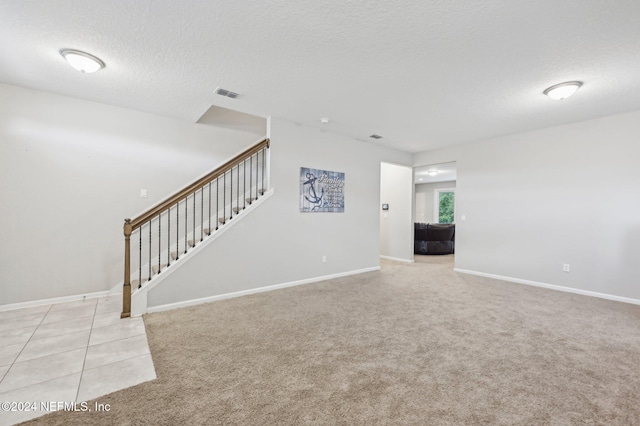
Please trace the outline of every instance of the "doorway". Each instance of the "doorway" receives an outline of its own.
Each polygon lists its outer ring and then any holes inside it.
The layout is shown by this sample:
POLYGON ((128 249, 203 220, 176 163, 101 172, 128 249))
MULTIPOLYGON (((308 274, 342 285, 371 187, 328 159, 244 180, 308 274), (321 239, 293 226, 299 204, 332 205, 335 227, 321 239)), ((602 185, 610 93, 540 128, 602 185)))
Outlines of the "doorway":
MULTIPOLYGON (((456 162, 446 162, 448 163, 433 164, 414 168, 415 221, 422 223, 440 223, 440 206, 441 194, 451 193, 455 194, 457 175, 457 169, 456 162)), ((445 196, 442 212, 447 213, 455 214, 455 195, 451 196, 445 196), (447 207, 453 207, 452 213, 447 207)), ((441 223, 455 223, 454 217, 447 215, 443 218, 451 221, 441 223)))
POLYGON ((415 261, 445 263, 451 262, 452 268, 455 249, 455 234, 457 167, 456 162, 448 162, 422 166, 414 168, 414 255, 415 261))

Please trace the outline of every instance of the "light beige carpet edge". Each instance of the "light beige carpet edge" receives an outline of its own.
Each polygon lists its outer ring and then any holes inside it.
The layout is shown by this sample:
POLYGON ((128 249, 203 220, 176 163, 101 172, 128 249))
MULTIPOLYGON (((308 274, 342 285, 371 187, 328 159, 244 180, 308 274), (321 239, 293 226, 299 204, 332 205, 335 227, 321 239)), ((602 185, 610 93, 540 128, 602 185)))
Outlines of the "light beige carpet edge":
POLYGON ((96 399, 111 406, 110 413, 54 413, 31 422, 35 424, 61 425, 230 424, 253 425, 367 425, 371 424, 494 425, 640 425, 640 306, 453 273, 451 257, 424 257, 412 265, 385 261, 380 271, 148 315, 144 317, 158 379, 96 399))

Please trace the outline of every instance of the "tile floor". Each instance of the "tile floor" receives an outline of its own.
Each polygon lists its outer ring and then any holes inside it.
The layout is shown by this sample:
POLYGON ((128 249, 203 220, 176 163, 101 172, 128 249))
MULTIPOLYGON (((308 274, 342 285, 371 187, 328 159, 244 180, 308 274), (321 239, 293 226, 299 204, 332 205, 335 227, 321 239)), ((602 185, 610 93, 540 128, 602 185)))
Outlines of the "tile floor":
POLYGON ((0 426, 11 425, 46 414, 39 401, 74 402, 84 402, 141 383, 155 379, 156 375, 147 340, 145 328, 142 318, 120 319, 121 295, 0 312, 0 401, 3 405, 0 415, 0 426), (6 411, 6 402, 13 403, 36 402, 37 411, 6 411))

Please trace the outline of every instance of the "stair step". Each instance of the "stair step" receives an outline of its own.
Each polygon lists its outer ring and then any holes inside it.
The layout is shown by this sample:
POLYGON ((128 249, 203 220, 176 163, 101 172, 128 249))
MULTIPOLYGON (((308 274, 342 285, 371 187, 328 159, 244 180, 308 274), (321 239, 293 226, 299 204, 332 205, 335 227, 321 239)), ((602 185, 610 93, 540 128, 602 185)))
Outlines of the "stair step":
MULTIPOLYGON (((140 285, 140 281, 139 279, 135 279, 131 281, 131 287, 134 288, 134 289, 139 287, 140 285)), ((143 278, 142 280, 142 284, 150 280, 147 278, 143 278)))
MULTIPOLYGON (((178 258, 178 252, 174 250, 170 252, 170 256, 172 260, 177 260, 178 258)), ((193 239, 189 239, 187 242, 188 247, 192 248, 195 247, 196 243, 193 239)), ((204 228, 203 231, 204 235, 208 235, 207 236, 211 234, 211 230, 208 228, 204 228)), ((163 269, 165 265, 163 265, 163 269)), ((156 272, 154 269, 154 273, 156 272)), ((215 231, 215 230, 216 229, 212 230, 215 231)))
MULTIPOLYGON (((152 275, 156 275, 170 265, 167 264, 163 264, 159 265, 152 265, 152 275)), ((138 288, 141 282, 143 284, 149 281, 148 277, 141 280, 137 279, 132 280, 131 284, 133 288, 138 288)), ((233 218, 229 217, 222 217, 217 219, 220 224, 224 224, 233 218)), ((208 227, 202 229, 204 235, 209 235, 216 230, 208 227)), ((187 242, 187 246, 191 248, 195 247, 196 243, 201 241, 194 241, 194 239, 189 239, 187 242)), ((171 260, 178 260, 178 251, 171 251, 170 256, 171 260)), ((244 210, 244 207, 237 206, 232 208, 233 212, 237 214, 244 210)), ((259 198, 258 197, 245 198, 248 203, 251 203, 259 198)), ((262 195, 267 191, 264 189, 259 189, 258 193, 262 195)))
MULTIPOLYGON (((172 260, 177 260, 178 258, 178 252, 174 250, 170 252, 170 256, 172 260)), ((187 243, 188 247, 193 248, 195 245, 193 238, 187 241, 187 243)), ((180 254, 184 254, 184 253, 181 249, 180 254)))
POLYGON ((158 265, 153 265, 152 268, 152 274, 154 275, 166 268, 169 265, 165 264, 161 264, 160 266, 158 265))
MULTIPOLYGON (((257 195, 256 197, 250 197, 245 199, 247 203, 251 204, 252 202, 257 200, 258 199, 257 195)), ((257 190, 257 194, 261 195, 260 196, 265 194, 266 190, 267 189, 262 188, 257 190)))

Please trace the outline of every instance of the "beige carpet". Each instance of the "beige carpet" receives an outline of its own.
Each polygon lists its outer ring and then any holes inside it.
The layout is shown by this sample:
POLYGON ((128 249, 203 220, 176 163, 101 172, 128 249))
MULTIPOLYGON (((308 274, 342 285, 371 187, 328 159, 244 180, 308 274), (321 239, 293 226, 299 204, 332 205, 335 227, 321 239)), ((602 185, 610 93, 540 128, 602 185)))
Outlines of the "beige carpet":
POLYGON ((75 425, 150 424, 183 425, 207 424, 280 425, 315 424, 327 425, 402 424, 465 425, 567 425, 571 424, 640 425, 640 306, 636 306, 454 273, 451 257, 422 257, 413 265, 385 261, 381 271, 145 316, 149 342, 159 379, 97 399, 112 406, 110 413, 55 413, 34 422, 46 424, 75 425))

